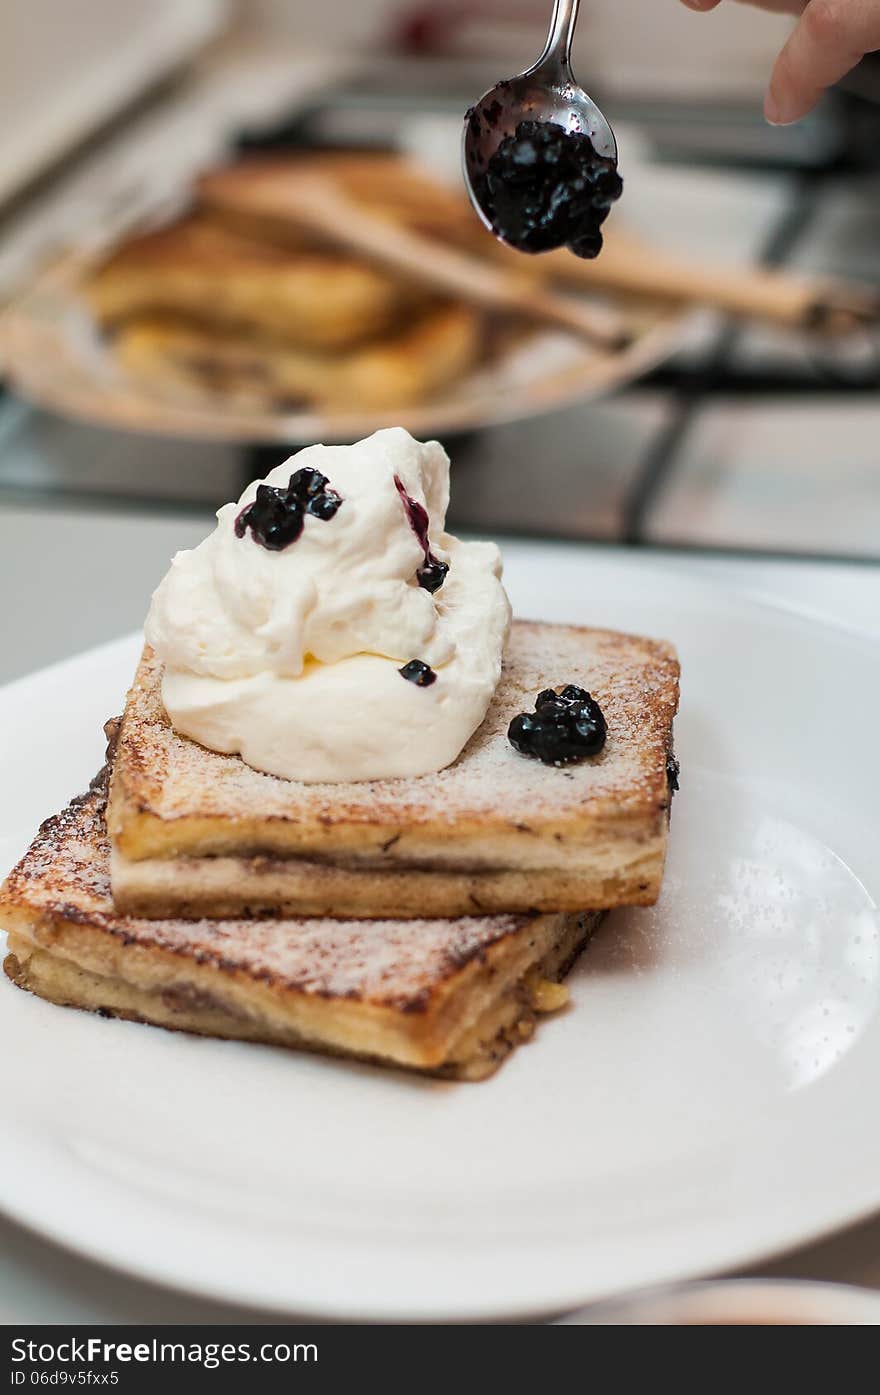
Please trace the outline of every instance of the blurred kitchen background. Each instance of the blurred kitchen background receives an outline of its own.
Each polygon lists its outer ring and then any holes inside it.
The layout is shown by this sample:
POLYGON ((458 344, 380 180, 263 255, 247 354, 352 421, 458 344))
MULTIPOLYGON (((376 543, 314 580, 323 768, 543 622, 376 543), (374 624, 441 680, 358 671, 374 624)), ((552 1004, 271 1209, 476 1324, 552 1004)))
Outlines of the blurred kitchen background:
MULTIPOLYGON (((601 283, 575 288, 628 317, 641 351, 608 365, 542 331, 483 325, 456 342, 459 379, 432 360, 441 307, 418 298, 394 300, 427 327, 423 345, 413 345, 393 315, 384 326, 392 374, 408 355, 419 381, 399 410, 379 393, 341 403, 313 375, 341 383, 365 344, 328 348, 247 323, 226 312, 242 244, 209 308, 131 301, 131 283, 113 284, 98 309, 85 281, 133 232, 181 217, 197 174, 241 154, 299 159, 313 151, 405 152, 454 200, 462 113, 489 85, 538 57, 551 0, 81 0, 8 0, 0 9, 0 231, 0 552, 5 595, 1 679, 138 623, 170 552, 203 536, 212 510, 300 444, 346 437, 348 422, 433 424, 454 458, 452 528, 499 536, 546 537, 703 553, 880 562, 880 331, 869 311, 880 276, 880 80, 871 59, 798 128, 770 129, 761 118, 762 89, 790 21, 731 4, 699 17, 672 0, 584 0, 575 51, 576 75, 605 109, 618 133, 626 191, 609 224, 609 255, 643 278, 634 292, 601 283), (782 323, 793 290, 821 297, 826 278, 853 284, 860 315, 832 335, 782 323), (776 313, 729 314, 745 301, 750 267, 780 272, 776 313), (15 595, 43 587, 44 641, 15 595), (184 383, 171 372, 183 335, 191 345, 184 383), (126 313, 105 311, 110 292, 121 294, 126 313), (281 362, 296 390, 275 385, 281 362), (657 256, 656 287, 642 284, 657 256), (243 372, 259 383, 239 394, 243 372)), ((234 237, 268 242, 284 266, 317 253, 307 238, 240 225, 234 237)), ((449 225, 472 257, 485 253, 450 212, 449 225)), ((326 259, 352 257, 331 246, 316 250, 326 259)), ((428 233, 443 238, 440 211, 428 233)))

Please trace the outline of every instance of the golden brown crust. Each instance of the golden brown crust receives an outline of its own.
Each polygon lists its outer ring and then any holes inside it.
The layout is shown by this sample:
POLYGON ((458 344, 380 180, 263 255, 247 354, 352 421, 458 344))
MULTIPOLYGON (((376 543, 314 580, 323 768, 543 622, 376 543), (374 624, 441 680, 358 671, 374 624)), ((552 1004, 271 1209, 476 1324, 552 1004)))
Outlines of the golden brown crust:
POLYGON ((657 894, 671 800, 665 768, 678 696, 678 664, 671 646, 647 639, 579 627, 517 622, 513 627, 502 678, 486 719, 454 765, 434 775, 345 785, 306 785, 261 774, 234 757, 210 752, 172 731, 161 703, 159 661, 146 649, 127 703, 113 777, 108 822, 116 850, 129 861, 182 857, 303 857, 349 869, 394 870, 407 867, 460 873, 549 871, 609 879, 633 867, 635 892, 643 886, 642 863, 654 865, 649 890, 657 894), (518 755, 505 737, 514 714, 531 706, 539 689, 575 681, 593 692, 605 711, 610 734, 602 756, 574 767, 555 769, 518 755))
POLYGON ((132 985, 119 977, 110 977, 82 969, 77 963, 15 934, 9 935, 9 952, 2 966, 8 978, 19 987, 60 1006, 71 1006, 108 1016, 200 1035, 277 1045, 341 1057, 347 1056, 373 1064, 398 1066, 447 1079, 479 1081, 493 1074, 511 1051, 531 1038, 539 1016, 565 1005, 568 995, 560 983, 602 917, 570 917, 567 927, 539 964, 528 970, 512 989, 491 997, 472 1023, 459 1035, 450 1054, 435 1062, 383 1055, 377 1044, 373 1052, 337 1046, 322 1038, 306 1036, 289 1023, 265 1018, 256 1021, 230 1010, 226 1003, 208 990, 187 985, 150 991, 132 985))
POLYGON ((47 822, 0 892, 0 924, 13 938, 7 973, 18 983, 48 998, 166 1025, 381 1059, 416 1068, 456 1074, 483 1074, 534 1016, 535 1006, 526 990, 526 976, 538 968, 560 975, 597 918, 584 916, 500 917, 452 921, 385 922, 317 921, 146 921, 118 914, 111 901, 103 789, 98 781, 90 793, 47 822))

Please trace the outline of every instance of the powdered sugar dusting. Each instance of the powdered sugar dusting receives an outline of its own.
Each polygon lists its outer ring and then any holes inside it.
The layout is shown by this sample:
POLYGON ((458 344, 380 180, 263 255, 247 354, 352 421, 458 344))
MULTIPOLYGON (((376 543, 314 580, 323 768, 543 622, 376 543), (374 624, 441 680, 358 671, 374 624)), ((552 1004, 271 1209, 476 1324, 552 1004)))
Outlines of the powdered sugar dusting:
POLYGON ((172 731, 160 699, 161 668, 154 654, 147 648, 128 701, 116 764, 128 790, 144 809, 166 820, 195 815, 231 819, 283 819, 302 823, 430 824, 466 821, 511 823, 526 818, 534 827, 568 818, 590 821, 643 813, 668 802, 666 760, 678 698, 678 664, 671 645, 607 631, 520 621, 513 626, 502 678, 484 723, 455 762, 440 773, 419 777, 336 785, 308 785, 260 774, 237 758, 208 751, 172 731), (506 738, 511 717, 532 707, 538 690, 571 682, 589 690, 600 703, 608 723, 608 740, 601 755, 579 765, 557 770, 517 754, 506 738))

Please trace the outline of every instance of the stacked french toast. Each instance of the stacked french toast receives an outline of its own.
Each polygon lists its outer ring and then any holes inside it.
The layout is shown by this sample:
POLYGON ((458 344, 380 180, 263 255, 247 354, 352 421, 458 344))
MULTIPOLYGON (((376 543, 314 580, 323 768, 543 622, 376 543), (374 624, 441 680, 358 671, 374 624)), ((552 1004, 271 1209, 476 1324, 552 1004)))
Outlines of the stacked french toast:
MULTIPOLYGON (((538 1015, 559 1008, 567 996, 561 981, 603 914, 616 907, 652 905, 660 892, 676 769, 671 747, 680 673, 674 650, 664 642, 579 626, 514 621, 482 717, 456 758, 436 771, 394 777, 303 779, 284 777, 182 732, 169 680, 172 650, 164 658, 147 642, 121 718, 108 724, 108 764, 87 794, 47 821, 0 891, 0 925, 10 936, 6 973, 16 984, 52 1002, 185 1031, 341 1054, 450 1077, 480 1080, 532 1033, 538 1015)), ((378 673, 407 713, 425 716, 424 742, 456 696, 449 664, 431 670, 433 689, 424 689, 393 659, 354 655, 366 675, 378 673)), ((309 516, 286 555, 306 570, 310 537, 319 550, 343 520, 353 537, 358 503, 344 448, 321 448, 331 485, 342 480, 339 504, 330 523, 309 516)), ((228 698, 228 683, 289 696, 289 685, 315 682, 325 668, 310 656, 300 677, 198 678, 196 711, 228 698)), ((231 555, 277 579, 278 560, 243 533, 248 505, 220 510, 217 539, 231 555)), ((464 548, 488 548, 438 534, 436 567, 465 570, 464 548)), ((406 559, 407 513, 390 484, 386 504, 406 559)), ((279 755, 296 771, 296 743, 306 732, 294 723, 279 755)), ((384 481, 382 451, 415 446, 408 437, 376 449, 376 479, 384 481)), ((190 595, 189 553, 176 560, 177 582, 190 595)), ((402 595, 406 603, 430 604, 412 577, 402 595)), ((184 639, 200 654, 196 621, 190 616, 184 639)))

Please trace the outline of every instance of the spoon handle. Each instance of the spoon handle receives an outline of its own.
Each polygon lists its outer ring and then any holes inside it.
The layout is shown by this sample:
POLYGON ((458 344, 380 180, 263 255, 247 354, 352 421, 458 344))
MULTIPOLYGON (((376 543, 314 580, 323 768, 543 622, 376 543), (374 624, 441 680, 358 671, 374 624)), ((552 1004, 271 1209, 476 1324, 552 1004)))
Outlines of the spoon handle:
POLYGON ((788 329, 840 335, 880 323, 880 294, 873 288, 853 283, 826 281, 769 268, 724 266, 659 250, 620 231, 607 241, 602 257, 594 262, 585 262, 565 254, 551 253, 539 263, 541 271, 562 283, 585 290, 603 290, 687 305, 708 306, 738 317, 775 324, 788 329))
POLYGON ((545 71, 552 70, 568 79, 571 77, 571 49, 579 11, 580 0, 554 0, 554 8, 547 39, 544 50, 531 72, 541 69, 545 71))

